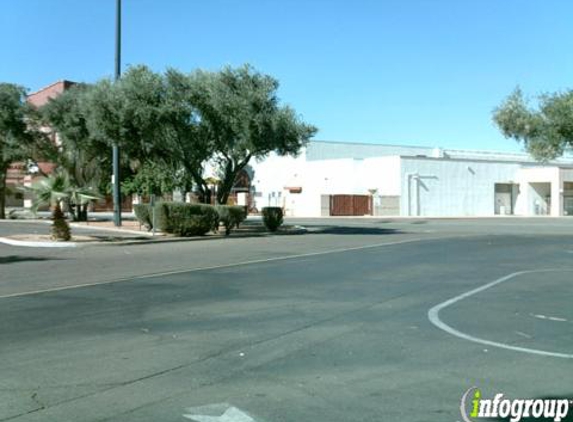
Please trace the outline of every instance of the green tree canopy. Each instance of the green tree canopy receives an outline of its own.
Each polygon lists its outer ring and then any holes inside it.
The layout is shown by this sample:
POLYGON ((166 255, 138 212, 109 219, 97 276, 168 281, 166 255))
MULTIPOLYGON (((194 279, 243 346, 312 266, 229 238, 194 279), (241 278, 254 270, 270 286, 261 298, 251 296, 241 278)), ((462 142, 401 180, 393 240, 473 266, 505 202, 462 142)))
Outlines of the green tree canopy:
POLYGON ((259 73, 249 66, 226 68, 218 72, 197 71, 187 74, 171 69, 163 74, 156 73, 145 66, 133 66, 117 81, 103 80, 90 87, 79 85, 46 105, 44 113, 50 125, 60 134, 61 143, 59 162, 78 180, 86 181, 92 179, 104 168, 109 169, 109 148, 116 141, 122 153, 122 163, 134 172, 133 177, 124 178, 124 186, 135 192, 156 192, 175 186, 190 190, 193 184, 203 202, 210 202, 211 193, 205 168, 215 166, 220 181, 217 193, 217 203, 225 204, 237 177, 251 160, 263 158, 273 151, 281 155, 297 154, 317 129, 304 123, 290 107, 281 105, 277 95, 278 81, 270 76, 259 73), (91 175, 78 172, 90 170, 100 171, 91 175))
POLYGON ((216 164, 221 182, 217 194, 217 203, 225 204, 238 175, 252 159, 262 159, 273 151, 280 155, 296 155, 316 132, 316 128, 303 122, 290 107, 281 105, 277 95, 279 84, 273 77, 259 73, 250 66, 246 65, 236 69, 228 67, 219 72, 196 71, 190 75, 194 103, 199 116, 199 123, 207 134, 211 151, 211 158, 216 164))
POLYGON ((178 185, 187 191, 191 191, 191 185, 195 182, 196 190, 203 202, 210 202, 210 193, 208 185, 203 176, 205 163, 211 158, 213 151, 213 144, 206 126, 201 124, 202 118, 195 104, 196 92, 200 87, 192 83, 189 76, 173 69, 169 69, 164 76, 164 103, 162 109, 160 131, 158 136, 162 141, 163 150, 155 152, 168 168, 178 168, 183 170, 178 179, 178 185))
POLYGON ((40 109, 47 126, 51 128, 53 132, 57 133, 58 139, 50 150, 50 160, 69 175, 70 181, 74 186, 86 188, 90 187, 94 189, 106 184, 110 177, 111 158, 109 145, 103 140, 92 135, 87 126, 87 119, 88 113, 85 101, 91 87, 85 84, 77 84, 50 101, 40 109))
POLYGON ((169 107, 164 76, 154 72, 144 65, 130 67, 117 82, 105 79, 90 87, 86 92, 81 103, 81 111, 85 117, 85 128, 95 143, 104 145, 109 150, 106 154, 106 167, 111 175, 111 146, 115 141, 119 145, 121 153, 121 170, 123 185, 131 193, 147 192, 150 188, 155 193, 159 187, 167 188, 166 180, 170 179, 173 186, 178 184, 173 179, 173 168, 175 168, 172 145, 169 141, 167 128, 171 123, 168 119, 169 107), (158 179, 157 184, 149 184, 152 175, 158 179))
POLYGON ((122 184, 122 190, 124 194, 153 195, 161 195, 172 192, 177 189, 181 189, 182 171, 177 168, 173 168, 162 162, 157 163, 153 162, 146 162, 139 167, 134 174, 126 178, 122 184))
POLYGON ((42 142, 45 138, 40 131, 37 116, 33 108, 26 103, 26 90, 21 86, 5 83, 0 83, 0 219, 5 218, 6 181, 8 169, 13 163, 37 158, 42 149, 42 142))
POLYGON ((135 66, 128 69, 119 81, 115 82, 105 79, 95 84, 86 94, 84 104, 87 128, 93 138, 107 142, 110 147, 116 141, 119 146, 131 159, 146 160, 161 148, 161 143, 157 136, 161 123, 161 113, 164 102, 164 93, 163 78, 145 66, 135 66))
POLYGON ((516 88, 513 93, 508 96, 499 107, 494 110, 493 120, 505 136, 524 143, 527 150, 536 159, 545 161, 559 157, 567 150, 573 148, 573 91, 566 91, 558 93, 541 95, 537 99, 537 107, 531 107, 520 89, 516 88))

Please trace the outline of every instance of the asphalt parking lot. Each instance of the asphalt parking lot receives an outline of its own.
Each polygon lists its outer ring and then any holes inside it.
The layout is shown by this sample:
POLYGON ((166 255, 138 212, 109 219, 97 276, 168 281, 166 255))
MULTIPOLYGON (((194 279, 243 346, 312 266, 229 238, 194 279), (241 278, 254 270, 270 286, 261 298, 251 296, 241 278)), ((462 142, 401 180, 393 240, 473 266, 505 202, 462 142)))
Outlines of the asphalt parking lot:
POLYGON ((292 220, 309 228, 309 234, 122 246, 88 247, 71 250, 42 250, 0 246, 0 421, 260 421, 459 421, 461 395, 475 385, 489 398, 500 391, 511 398, 573 397, 569 376, 573 355, 573 312, 570 303, 573 269, 573 219, 389 220, 342 219, 338 220, 292 220))

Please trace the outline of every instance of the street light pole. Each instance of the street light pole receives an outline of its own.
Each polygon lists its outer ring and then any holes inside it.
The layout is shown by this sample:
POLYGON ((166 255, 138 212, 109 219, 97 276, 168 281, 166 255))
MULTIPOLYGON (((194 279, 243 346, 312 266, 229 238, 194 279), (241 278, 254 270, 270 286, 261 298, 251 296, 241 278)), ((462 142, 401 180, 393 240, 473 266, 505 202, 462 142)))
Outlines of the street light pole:
MULTIPOLYGON (((119 147, 117 141, 119 140, 114 140, 112 149, 113 175, 113 217, 115 226, 122 226, 121 206, 120 173, 120 158, 119 147)), ((121 73, 121 0, 116 0, 116 32, 115 55, 115 82, 119 80, 121 73)))

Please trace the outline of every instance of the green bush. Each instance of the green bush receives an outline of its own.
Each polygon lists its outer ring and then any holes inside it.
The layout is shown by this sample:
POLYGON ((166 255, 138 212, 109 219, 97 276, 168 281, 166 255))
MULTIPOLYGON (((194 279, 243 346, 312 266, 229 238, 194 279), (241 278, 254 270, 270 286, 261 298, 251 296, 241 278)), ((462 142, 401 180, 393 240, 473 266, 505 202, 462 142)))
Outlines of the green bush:
POLYGON ((135 204, 134 207, 134 212, 136 217, 138 221, 142 226, 146 227, 149 232, 153 227, 152 212, 152 208, 150 204, 135 204))
POLYGON ((155 207, 155 220, 158 229, 164 232, 174 234, 180 236, 200 236, 205 234, 214 229, 216 221, 218 224, 219 215, 213 206, 204 204, 194 204, 171 202, 160 202, 155 207))
POLYGON ((279 227, 283 224, 283 213, 282 208, 278 207, 265 207, 262 209, 263 221, 265 226, 269 231, 273 232, 277 231, 279 227))
POLYGON ((240 224, 246 219, 247 215, 245 207, 241 206, 218 205, 216 208, 219 216, 218 223, 222 223, 225 228, 225 234, 228 236, 233 228, 238 228, 240 224))
POLYGON ((216 232, 218 231, 219 227, 219 221, 220 219, 219 214, 215 206, 207 205, 203 206, 208 207, 209 211, 207 211, 209 216, 211 231, 216 232))

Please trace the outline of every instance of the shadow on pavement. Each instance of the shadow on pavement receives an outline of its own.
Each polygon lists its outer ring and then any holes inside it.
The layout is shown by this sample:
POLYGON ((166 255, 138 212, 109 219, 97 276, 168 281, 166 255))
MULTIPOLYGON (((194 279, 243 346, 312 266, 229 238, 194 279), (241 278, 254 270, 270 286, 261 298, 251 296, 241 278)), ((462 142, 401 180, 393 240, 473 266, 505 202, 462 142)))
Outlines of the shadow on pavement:
POLYGON ((313 226, 306 226, 310 229, 308 234, 324 234, 347 235, 376 235, 395 234, 401 232, 399 229, 394 229, 371 227, 349 226, 313 226))
POLYGON ((122 236, 106 235, 93 235, 89 236, 94 239, 93 240, 101 242, 111 242, 132 241, 144 240, 148 240, 151 238, 148 236, 143 236, 131 235, 127 234, 122 236))
POLYGON ((90 236, 97 239, 98 243, 113 246, 119 246, 132 245, 136 246, 163 243, 188 242, 196 241, 219 240, 231 241, 235 239, 254 238, 268 236, 287 236, 291 235, 302 236, 321 234, 344 235, 385 235, 401 233, 408 234, 399 229, 358 226, 336 226, 316 225, 292 226, 287 224, 282 227, 276 233, 269 232, 261 223, 247 223, 241 225, 239 229, 234 229, 229 236, 225 236, 222 230, 215 234, 211 233, 201 236, 180 237, 169 235, 168 236, 160 235, 156 237, 144 236, 121 237, 107 236, 90 236))
POLYGON ((387 224, 396 223, 405 224, 416 225, 427 224, 430 222, 427 220, 415 220, 411 219, 407 220, 395 220, 389 219, 387 220, 380 220, 372 221, 372 224, 387 224))
POLYGON ((18 255, 8 255, 10 256, 6 256, 0 257, 0 265, 3 264, 8 264, 20 262, 40 261, 55 260, 61 260, 61 258, 43 257, 22 256, 18 255))

